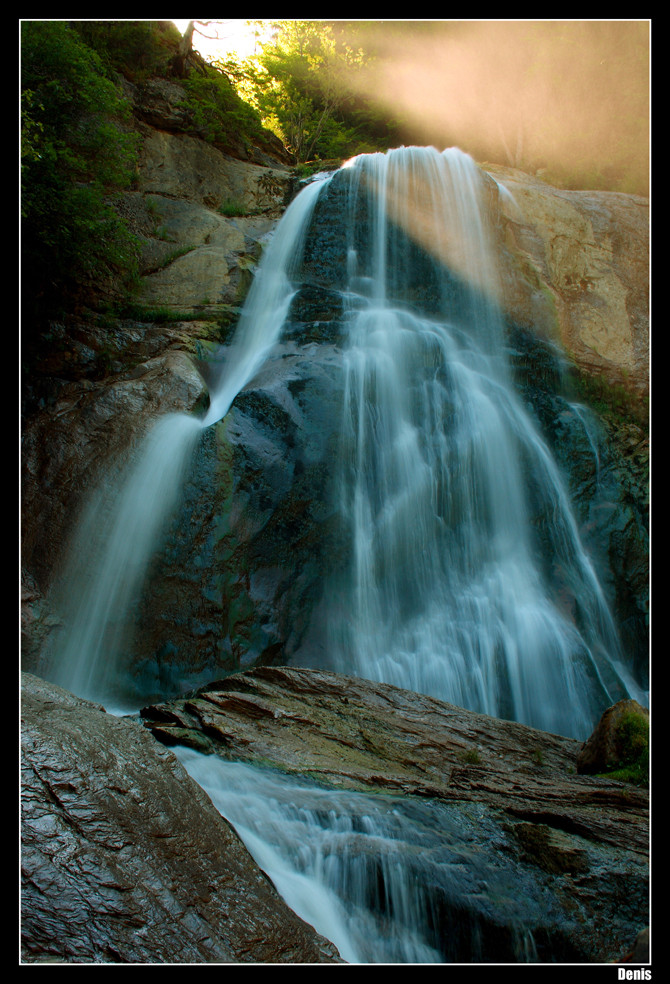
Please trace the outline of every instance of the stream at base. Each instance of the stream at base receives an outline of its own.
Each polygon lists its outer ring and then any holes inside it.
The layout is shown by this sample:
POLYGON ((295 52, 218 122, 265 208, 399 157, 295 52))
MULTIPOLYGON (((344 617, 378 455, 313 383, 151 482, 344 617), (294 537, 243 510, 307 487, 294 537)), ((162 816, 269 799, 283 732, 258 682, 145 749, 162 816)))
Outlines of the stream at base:
POLYGON ((486 937, 495 937, 501 961, 532 962, 537 959, 532 933, 526 926, 532 912, 542 907, 534 884, 525 882, 517 867, 492 859, 502 834, 479 805, 456 809, 434 801, 330 789, 277 771, 224 760, 178 746, 175 753, 193 779, 205 790, 217 809, 230 822, 259 866, 264 870, 291 909, 337 946, 346 963, 428 963, 492 961, 486 937), (504 906, 504 925, 494 912, 504 906))

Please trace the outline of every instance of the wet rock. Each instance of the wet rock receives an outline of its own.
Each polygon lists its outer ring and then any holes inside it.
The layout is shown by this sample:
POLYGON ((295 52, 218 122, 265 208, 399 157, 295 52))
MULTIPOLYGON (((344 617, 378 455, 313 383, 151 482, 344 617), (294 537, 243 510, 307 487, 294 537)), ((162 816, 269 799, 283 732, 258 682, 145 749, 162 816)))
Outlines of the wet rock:
POLYGON ((203 410, 208 400, 206 385, 187 352, 169 349, 163 354, 140 362, 102 380, 79 380, 61 386, 53 404, 34 414, 25 424, 22 435, 22 485, 23 563, 43 589, 47 587, 86 493, 103 481, 112 482, 154 420, 170 412, 197 412, 203 410))
POLYGON ((24 962, 121 963, 317 963, 338 961, 338 952, 289 910, 202 790, 192 781, 172 753, 158 745, 138 722, 109 715, 101 708, 27 674, 22 675, 22 958, 24 962))

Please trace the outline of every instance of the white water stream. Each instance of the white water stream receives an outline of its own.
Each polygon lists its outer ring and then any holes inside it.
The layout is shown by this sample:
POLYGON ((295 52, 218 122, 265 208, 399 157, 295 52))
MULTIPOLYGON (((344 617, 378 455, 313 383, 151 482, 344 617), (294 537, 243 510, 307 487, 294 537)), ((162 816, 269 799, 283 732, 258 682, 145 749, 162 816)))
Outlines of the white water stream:
POLYGON ((350 187, 349 344, 345 354, 345 390, 340 497, 352 544, 353 568, 332 615, 335 668, 436 696, 465 707, 513 719, 553 732, 586 738, 602 708, 626 691, 614 665, 618 657, 617 634, 591 562, 582 546, 566 490, 548 447, 517 396, 507 364, 495 261, 489 240, 483 180, 474 162, 461 152, 410 148, 355 159, 350 187), (415 242, 436 258, 431 272, 438 301, 426 315, 408 256, 407 241, 415 242), (362 278, 355 244, 359 215, 365 208, 372 233, 362 278), (533 528, 542 525, 543 544, 533 528))
POLYGON ((449 804, 323 788, 307 780, 178 747, 174 750, 187 771, 206 791, 216 808, 233 826, 260 867, 268 874, 281 896, 298 915, 336 945, 343 959, 351 963, 429 964, 457 960, 476 963, 487 945, 481 938, 496 899, 505 899, 507 927, 505 959, 517 962, 536 962, 535 943, 526 923, 538 915, 534 886, 520 880, 517 869, 487 855, 482 843, 500 836, 482 812, 453 810, 449 804))

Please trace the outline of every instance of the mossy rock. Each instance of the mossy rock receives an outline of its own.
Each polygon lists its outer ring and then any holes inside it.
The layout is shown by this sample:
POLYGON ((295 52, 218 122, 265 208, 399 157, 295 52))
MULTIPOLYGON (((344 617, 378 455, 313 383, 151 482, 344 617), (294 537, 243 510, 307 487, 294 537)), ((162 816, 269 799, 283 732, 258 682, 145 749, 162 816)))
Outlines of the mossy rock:
POLYGON ((577 760, 577 771, 581 774, 596 774, 640 785, 649 785, 649 711, 634 700, 625 700, 617 703, 605 711, 596 729, 580 750, 577 760))

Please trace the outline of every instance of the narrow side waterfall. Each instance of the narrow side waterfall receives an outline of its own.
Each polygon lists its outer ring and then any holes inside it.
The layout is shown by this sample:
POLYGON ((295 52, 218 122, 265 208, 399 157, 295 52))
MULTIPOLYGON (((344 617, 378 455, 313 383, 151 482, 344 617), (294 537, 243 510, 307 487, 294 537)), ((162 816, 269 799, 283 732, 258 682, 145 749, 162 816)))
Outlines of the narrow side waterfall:
POLYGON ((54 606, 61 614, 63 627, 56 638, 50 674, 53 681, 83 697, 134 706, 134 697, 124 665, 124 656, 132 631, 131 607, 141 589, 147 566, 168 520, 175 508, 194 448, 203 429, 223 419, 235 397, 256 372, 279 335, 294 288, 291 277, 299 264, 304 233, 321 185, 315 182, 291 203, 269 245, 249 293, 233 342, 225 356, 211 391, 210 406, 203 420, 186 414, 170 414, 156 422, 117 478, 112 478, 89 498, 70 546, 62 574, 52 593, 54 606))
POLYGON ((546 444, 515 393, 506 355, 495 262, 489 238, 484 179, 472 159, 454 149, 441 154, 429 148, 410 148, 354 159, 348 186, 348 346, 345 352, 345 390, 339 497, 351 539, 352 565, 345 584, 335 585, 331 624, 335 668, 436 696, 466 707, 563 734, 586 738, 601 710, 625 691, 613 667, 618 653, 617 634, 592 565, 582 547, 566 490, 546 444))

